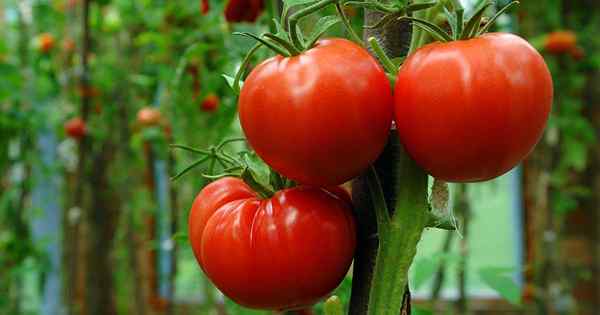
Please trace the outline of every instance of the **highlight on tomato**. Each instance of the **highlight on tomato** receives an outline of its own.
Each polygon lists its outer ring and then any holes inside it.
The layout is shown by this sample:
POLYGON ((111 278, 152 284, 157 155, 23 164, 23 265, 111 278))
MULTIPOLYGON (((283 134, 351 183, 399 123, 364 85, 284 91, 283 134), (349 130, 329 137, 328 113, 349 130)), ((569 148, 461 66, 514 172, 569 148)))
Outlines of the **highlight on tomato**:
POLYGON ((286 177, 301 183, 323 187, 341 184, 359 175, 378 157, 387 141, 393 114, 393 100, 390 84, 383 69, 367 50, 352 42, 344 39, 325 39, 319 41, 311 48, 295 56, 287 57, 279 55, 266 60, 253 69, 244 82, 239 99, 239 111, 242 128, 251 146, 266 163, 286 177))
POLYGON ((542 134, 551 110, 553 95, 553 86, 549 70, 542 57, 529 43, 516 35, 504 33, 490 33, 471 39, 426 45, 408 57, 399 71, 395 88, 396 108, 396 124, 401 140, 411 157, 434 177, 451 182, 472 182, 488 180, 504 174, 518 164, 532 151, 542 134))
POLYGON ((78 117, 75 117, 65 122, 64 127, 65 132, 68 137, 78 140, 82 138, 86 135, 87 131, 86 129, 86 125, 82 118, 78 117))
POLYGON ((548 52, 554 54, 564 54, 568 53, 576 48, 577 42, 577 35, 572 31, 565 30, 567 31, 555 31, 547 35, 544 44, 544 49, 548 52))
POLYGON ((213 112, 217 110, 219 106, 220 102, 219 98, 216 94, 212 93, 210 93, 205 97, 200 106, 202 111, 207 112, 213 112))
POLYGON ((256 192, 241 179, 230 177, 225 177, 209 184, 198 194, 192 206, 189 218, 189 236, 195 257, 208 278, 228 297, 239 304, 251 308, 277 310, 299 309, 310 306, 324 298, 340 284, 349 269, 356 245, 356 230, 351 204, 343 197, 338 197, 339 191, 332 193, 316 187, 299 186, 278 191, 272 196, 261 199, 256 192))
POLYGON ((159 110, 149 106, 148 107, 144 107, 138 111, 137 116, 137 122, 142 126, 155 126, 160 124, 162 117, 162 116, 159 110))
POLYGON ((225 7, 224 13, 225 17, 228 22, 255 22, 260 15, 264 9, 264 0, 229 0, 225 7))

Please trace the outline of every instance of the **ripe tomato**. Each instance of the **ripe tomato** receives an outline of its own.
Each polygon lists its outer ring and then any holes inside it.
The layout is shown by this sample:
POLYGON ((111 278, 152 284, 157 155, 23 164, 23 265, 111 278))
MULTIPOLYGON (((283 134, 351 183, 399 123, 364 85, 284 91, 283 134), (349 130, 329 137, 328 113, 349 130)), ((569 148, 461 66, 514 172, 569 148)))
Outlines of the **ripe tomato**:
POLYGON ((366 50, 350 41, 342 39, 326 39, 318 42, 315 47, 297 56, 291 57, 276 56, 265 61, 253 69, 243 85, 239 101, 240 121, 248 141, 260 157, 273 168, 285 176, 299 182, 322 187, 340 184, 358 175, 372 163, 381 152, 387 140, 393 114, 393 99, 389 82, 383 70, 377 62, 366 50))
POLYGON ((399 72, 395 89, 396 105, 396 122, 401 140, 411 157, 434 177, 451 182, 470 182, 488 180, 503 174, 518 164, 533 148, 541 136, 551 110, 553 94, 552 79, 543 58, 529 43, 515 35, 503 33, 491 33, 473 39, 446 43, 433 43, 418 50, 407 59, 399 72))
POLYGON ((302 186, 278 191, 272 198, 260 200, 252 189, 241 180, 229 177, 218 180, 205 187, 197 196, 192 206, 189 218, 189 237, 197 261, 208 277, 223 293, 237 303, 247 307, 277 310, 297 309, 314 304, 336 288, 345 276, 352 260, 356 243, 354 218, 349 203, 333 194, 318 188, 302 186))
POLYGON ((229 0, 225 8, 225 12, 224 13, 225 17, 228 22, 255 22, 258 17, 264 9, 264 5, 263 0, 229 0))
POLYGON ((41 53, 48 53, 53 49, 55 40, 53 35, 49 33, 43 33, 38 36, 37 41, 37 46, 41 53))
POLYGON ((219 97, 212 93, 208 95, 207 95, 201 104, 201 110, 207 112, 212 112, 216 111, 219 105, 219 97))
POLYGON ((140 125, 145 126, 154 126, 160 124, 161 120, 161 115, 160 111, 154 108, 150 107, 144 107, 138 111, 137 116, 137 120, 140 125))
POLYGON ((76 139, 80 139, 84 137, 87 131, 85 122, 79 117, 76 117, 69 120, 64 124, 64 128, 67 135, 72 138, 76 139))
POLYGON ((209 1, 207 0, 201 0, 200 6, 200 10, 202 14, 203 15, 209 14, 208 13, 210 9, 209 1))
POLYGON ((544 46, 545 50, 553 54, 561 54, 568 53, 576 47, 577 41, 577 37, 575 33, 571 31, 556 31, 547 35, 544 46))

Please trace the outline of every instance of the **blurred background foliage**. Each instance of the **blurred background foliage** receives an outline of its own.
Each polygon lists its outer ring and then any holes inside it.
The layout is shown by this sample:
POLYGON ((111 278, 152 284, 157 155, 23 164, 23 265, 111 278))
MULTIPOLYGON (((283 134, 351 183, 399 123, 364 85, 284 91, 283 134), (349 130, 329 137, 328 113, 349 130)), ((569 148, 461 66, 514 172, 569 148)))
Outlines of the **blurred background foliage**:
MULTIPOLYGON (((202 9, 202 1, 132 0, 3 0, 0 4, 0 244, 0 314, 265 314, 242 308, 223 298, 203 276, 186 241, 187 212, 195 195, 207 182, 200 167, 173 183, 169 178, 195 160, 190 154, 168 150, 169 142, 204 148, 228 138, 242 136, 237 117, 237 99, 222 75, 233 76, 253 43, 246 38, 230 35, 234 31, 263 32, 277 13, 279 1, 265 1, 265 8, 254 22, 227 21, 222 12, 229 1, 210 0, 208 12, 202 9), (85 137, 72 137, 64 123, 79 117, 85 121, 85 137), (138 111, 148 108, 159 112, 153 121, 144 121, 138 111)), ((515 32, 531 41, 543 54, 552 71, 555 85, 555 102, 552 117, 543 140, 522 167, 491 183, 453 186, 451 205, 463 226, 461 233, 430 232, 423 239, 410 279, 417 314, 592 314, 599 308, 598 265, 600 158, 597 135, 600 128, 600 37, 600 4, 595 1, 523 0, 520 8, 502 17, 497 28, 515 32), (571 47, 559 52, 547 46, 559 30, 571 47)), ((350 297, 351 280, 349 276, 335 293, 347 304, 350 297)), ((347 8, 357 30, 364 24, 362 11, 347 8)), ((250 62, 253 66, 271 54, 261 49, 250 62)), ((345 36, 342 28, 332 28, 328 36, 345 36)), ((233 153, 243 147, 238 143, 229 147, 233 153)), ((468 8, 478 1, 462 1, 468 8)), ((322 313, 322 305, 316 305, 315 312, 322 313)), ((311 28, 310 20, 302 27, 311 28)))

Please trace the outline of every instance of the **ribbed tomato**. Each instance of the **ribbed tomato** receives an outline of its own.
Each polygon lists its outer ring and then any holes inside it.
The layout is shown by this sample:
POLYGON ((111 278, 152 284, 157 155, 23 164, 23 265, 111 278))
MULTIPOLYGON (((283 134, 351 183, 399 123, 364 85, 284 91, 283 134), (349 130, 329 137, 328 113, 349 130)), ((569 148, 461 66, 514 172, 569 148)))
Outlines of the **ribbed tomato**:
POLYGON ((302 186, 279 191, 269 199, 260 200, 254 191, 239 178, 223 178, 208 185, 200 192, 193 203, 189 218, 189 237, 196 259, 208 277, 224 294, 239 304, 253 308, 279 310, 299 309, 316 303, 337 287, 346 274, 352 260, 355 247, 355 224, 350 204, 345 199, 337 196, 341 191, 330 193, 322 189, 302 186))
POLYGON ((401 140, 411 157, 434 177, 452 182, 470 182, 488 180, 503 174, 518 164, 534 147, 540 138, 549 116, 553 97, 553 88, 550 73, 542 57, 529 43, 515 35, 503 33, 489 33, 473 39, 444 43, 433 43, 418 50, 405 61, 398 74, 395 91, 396 105, 396 122, 401 140))
POLYGON ((359 175, 379 156, 387 140, 393 114, 393 98, 389 81, 380 65, 363 47, 344 39, 328 39, 317 42, 316 46, 297 56, 290 57, 276 56, 265 61, 256 67, 244 82, 239 101, 240 120, 244 132, 251 146, 264 161, 281 174, 298 182, 322 187, 338 185, 359 175))

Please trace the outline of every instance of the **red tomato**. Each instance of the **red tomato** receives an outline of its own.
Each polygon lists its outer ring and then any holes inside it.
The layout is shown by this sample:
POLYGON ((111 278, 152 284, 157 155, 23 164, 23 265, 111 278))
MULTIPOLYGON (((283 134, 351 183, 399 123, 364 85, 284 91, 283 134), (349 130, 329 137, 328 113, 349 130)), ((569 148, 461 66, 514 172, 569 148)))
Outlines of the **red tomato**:
POLYGON ((75 117, 66 122, 64 126, 65 131, 68 136, 75 139, 80 139, 84 137, 86 133, 86 125, 84 121, 79 117, 75 117))
POLYGON ((154 108, 150 107, 145 107, 141 109, 140 109, 137 114, 137 120, 140 125, 145 126, 154 126, 160 124, 161 119, 161 115, 160 111, 154 108))
POLYGON ((374 58, 363 47, 343 39, 329 39, 319 41, 314 48, 294 57, 275 56, 258 65, 249 75, 242 88, 239 103, 241 125, 250 144, 261 158, 281 174, 298 182, 322 187, 338 185, 358 175, 368 167, 380 154, 387 140, 393 114, 393 99, 389 82, 383 70, 374 58))
POLYGON ((37 41, 37 46, 39 50, 43 53, 47 53, 51 50, 53 49, 55 40, 53 35, 49 33, 43 33, 38 36, 37 41))
POLYGON ((574 46, 569 52, 570 56, 576 61, 580 61, 584 59, 586 55, 585 51, 582 47, 578 46, 574 46))
POLYGON ((575 33, 571 31, 556 31, 547 35, 544 46, 545 50, 553 54, 561 54, 568 53, 576 47, 577 41, 577 37, 575 33))
POLYGON ((434 177, 451 182, 471 182, 489 180, 507 172, 528 155, 540 138, 550 113, 553 95, 552 79, 543 58, 529 43, 515 35, 503 33, 491 33, 473 39, 446 43, 434 43, 423 47, 410 56, 399 71, 395 90, 396 104, 396 122, 401 140, 411 157, 434 177))
POLYGON ((325 297, 338 286, 346 274, 352 260, 356 243, 354 217, 349 203, 322 189, 303 186, 282 190, 269 199, 260 200, 252 189, 238 178, 223 178, 208 185, 200 192, 193 203, 189 218, 189 237, 197 261, 208 277, 224 294, 240 305, 253 308, 277 310, 297 309, 311 305, 325 297))
POLYGON ((209 1, 207 0, 201 0, 200 6, 200 10, 202 14, 203 15, 209 14, 208 13, 210 9, 209 1))
POLYGON ((264 5, 263 0, 229 0, 225 8, 225 17, 228 22, 255 22, 258 17, 264 9, 264 5))
POLYGON ((212 93, 208 95, 207 95, 201 104, 201 110, 207 112, 212 112, 216 111, 219 105, 219 97, 212 93))

